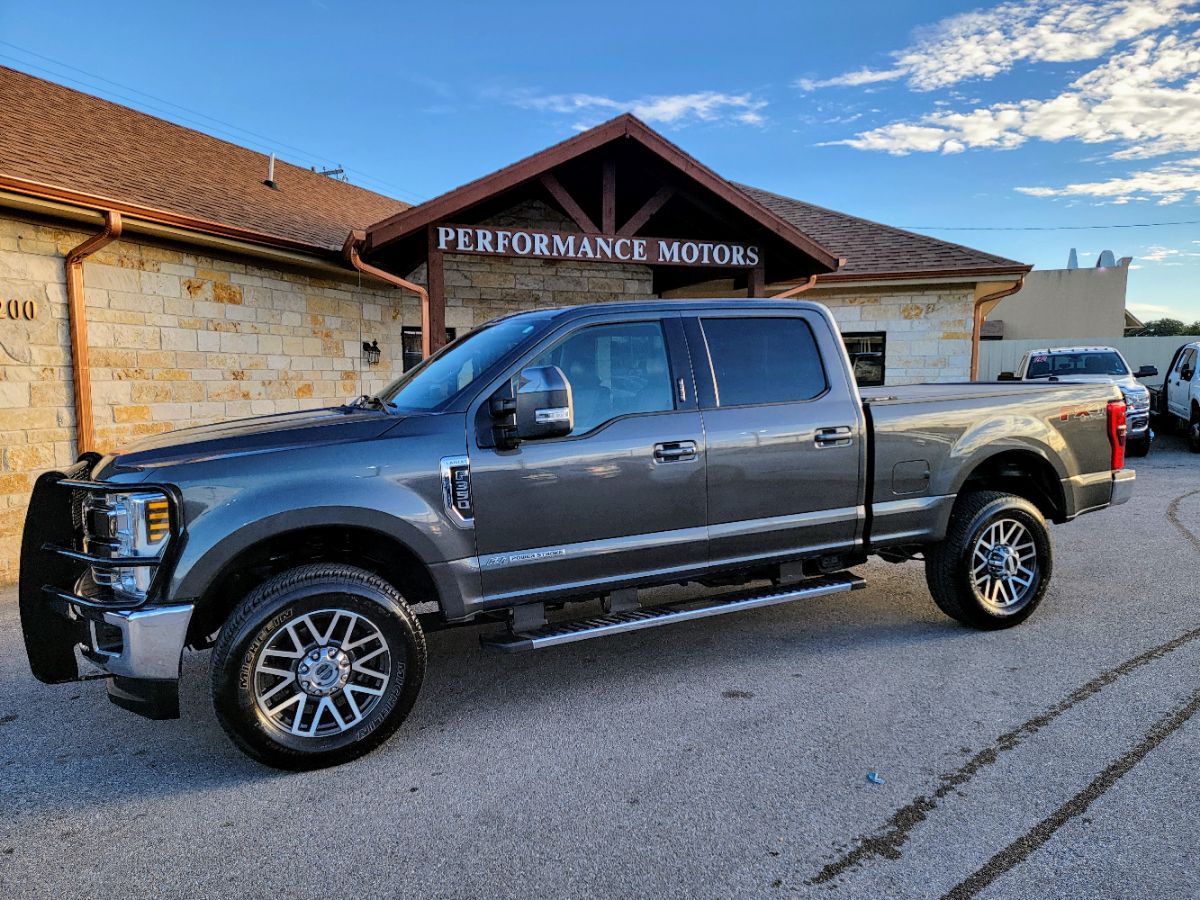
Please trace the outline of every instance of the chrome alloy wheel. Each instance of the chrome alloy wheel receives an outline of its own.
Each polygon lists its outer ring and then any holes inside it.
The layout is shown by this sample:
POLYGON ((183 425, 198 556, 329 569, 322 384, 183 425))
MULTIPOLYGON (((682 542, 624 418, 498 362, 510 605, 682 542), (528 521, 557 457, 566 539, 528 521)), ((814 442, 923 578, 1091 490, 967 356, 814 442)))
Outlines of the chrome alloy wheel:
POLYGON ((259 711, 275 727, 298 737, 326 737, 343 733, 363 721, 381 700, 391 677, 392 660, 390 647, 378 626, 363 614, 337 609, 325 609, 303 614, 279 629, 265 642, 254 664, 254 696, 259 711))
POLYGON ((983 601, 999 610, 1010 612, 1021 606, 1032 595, 1036 580, 1038 566, 1036 545, 1028 529, 1021 522, 1006 518, 991 523, 981 532, 974 545, 971 561, 971 580, 983 601))

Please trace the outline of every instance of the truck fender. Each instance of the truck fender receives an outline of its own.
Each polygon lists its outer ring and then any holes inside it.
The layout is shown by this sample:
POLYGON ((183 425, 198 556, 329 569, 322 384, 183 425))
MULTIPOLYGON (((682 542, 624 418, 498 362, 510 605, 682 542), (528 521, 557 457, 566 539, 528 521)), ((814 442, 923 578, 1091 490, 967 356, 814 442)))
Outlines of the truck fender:
POLYGON ((404 546, 426 566, 445 559, 445 552, 423 528, 445 533, 454 531, 445 521, 439 510, 433 510, 411 492, 405 506, 418 505, 422 508, 385 511, 364 505, 324 505, 295 508, 259 509, 259 516, 248 523, 243 520, 231 521, 232 515, 213 510, 200 517, 187 528, 184 545, 170 582, 167 594, 174 599, 194 599, 203 596, 207 590, 244 551, 269 538, 314 527, 337 527, 360 528, 375 531, 404 546))

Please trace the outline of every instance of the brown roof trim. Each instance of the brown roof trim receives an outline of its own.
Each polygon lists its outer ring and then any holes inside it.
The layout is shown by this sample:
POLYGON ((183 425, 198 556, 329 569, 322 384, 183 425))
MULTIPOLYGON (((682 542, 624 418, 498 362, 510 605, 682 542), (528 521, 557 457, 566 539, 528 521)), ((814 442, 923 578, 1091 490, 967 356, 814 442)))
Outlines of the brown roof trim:
POLYGON ((912 269, 892 272, 850 273, 836 272, 817 276, 817 284, 845 283, 863 281, 896 280, 908 280, 926 278, 948 278, 962 276, 968 280, 982 276, 988 277, 997 276, 1023 276, 1032 270, 1032 265, 981 267, 934 270, 912 269))
POLYGON ((301 252, 325 259, 341 259, 337 252, 321 246, 306 243, 155 208, 79 192, 42 183, 0 174, 0 189, 41 199, 61 202, 101 212, 113 211, 139 219, 192 231, 301 252))
POLYGON ((393 241, 416 232, 437 221, 453 217, 458 211, 476 204, 495 194, 519 185, 568 160, 621 137, 631 137, 774 234, 798 248, 832 272, 838 267, 837 256, 785 220, 763 206, 735 185, 718 175, 630 114, 626 113, 488 175, 457 188, 429 201, 402 211, 368 228, 367 251, 372 252, 393 241))

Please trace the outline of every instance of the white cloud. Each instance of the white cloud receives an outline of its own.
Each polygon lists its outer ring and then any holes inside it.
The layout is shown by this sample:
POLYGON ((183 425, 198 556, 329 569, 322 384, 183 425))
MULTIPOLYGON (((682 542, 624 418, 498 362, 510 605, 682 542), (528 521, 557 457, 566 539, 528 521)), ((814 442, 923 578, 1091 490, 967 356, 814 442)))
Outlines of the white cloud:
MULTIPOLYGON (((979 148, 1007 150, 1032 142, 1109 144, 1109 159, 1129 162, 1200 150, 1200 0, 1123 0, 1119 2, 1024 0, 948 18, 919 36, 912 46, 893 54, 896 66, 879 72, 900 72, 909 87, 922 91, 949 86, 969 78, 991 78, 1010 69, 1015 62, 1098 62, 1078 68, 1076 76, 1054 96, 982 104, 951 91, 950 100, 935 101, 933 111, 912 119, 892 122, 831 143, 898 155, 933 152, 951 154, 979 148)), ((1153 202, 1165 206, 1200 197, 1200 162, 1188 160, 1157 165, 1117 177, 1056 187, 1023 187, 1022 193, 1044 197, 1094 197, 1105 203, 1153 202)), ((826 82, 850 84, 855 72, 826 82)))
POLYGON ((1189 198, 1200 200, 1200 157, 1165 163, 1120 177, 1115 177, 1100 181, 1072 183, 1061 187, 1029 186, 1016 187, 1017 192, 1036 197, 1085 197, 1100 198, 1109 202, 1123 204, 1135 200, 1157 199, 1158 205, 1170 205, 1189 198))
POLYGON ((1172 314, 1173 310, 1171 307, 1153 304, 1141 303, 1128 303, 1126 308, 1135 313, 1142 313, 1162 315, 1172 314))
POLYGON ((905 76, 906 70, 902 68, 896 68, 885 70, 872 70, 864 67, 860 70, 821 80, 806 78, 797 79, 794 85, 805 91, 812 91, 823 88, 837 86, 858 86, 895 80, 905 76))
POLYGON ((1194 0, 1120 0, 1111 3, 1098 0, 1020 0, 949 17, 918 33, 914 44, 892 54, 894 66, 884 69, 864 69, 827 79, 799 79, 796 86, 809 91, 824 87, 853 86, 903 78, 910 88, 923 92, 945 87, 970 79, 991 79, 1022 62, 1070 63, 1100 58, 1119 44, 1179 21, 1181 11, 1194 5, 1194 0))
MULTIPOLYGON (((711 91, 702 91, 685 94, 663 95, 650 95, 630 100, 619 100, 605 96, 580 93, 549 95, 518 94, 509 101, 518 106, 564 114, 589 116, 598 113, 604 117, 626 111, 649 123, 672 125, 686 124, 691 121, 717 122, 724 121, 752 125, 762 125, 765 121, 762 111, 768 103, 748 93, 733 94, 711 91)), ((583 128, 590 127, 586 121, 576 126, 583 128)))
POLYGON ((863 150, 880 150, 899 155, 915 152, 953 152, 961 147, 1011 149, 1032 140, 1052 142, 1075 140, 1090 144, 1115 143, 1123 145, 1111 155, 1117 159, 1141 159, 1175 152, 1200 150, 1200 28, 1187 32, 1145 36, 1113 54, 1106 61, 1072 81, 1063 91, 1050 99, 1028 99, 994 104, 965 111, 936 111, 912 121, 887 124, 839 142, 863 150))

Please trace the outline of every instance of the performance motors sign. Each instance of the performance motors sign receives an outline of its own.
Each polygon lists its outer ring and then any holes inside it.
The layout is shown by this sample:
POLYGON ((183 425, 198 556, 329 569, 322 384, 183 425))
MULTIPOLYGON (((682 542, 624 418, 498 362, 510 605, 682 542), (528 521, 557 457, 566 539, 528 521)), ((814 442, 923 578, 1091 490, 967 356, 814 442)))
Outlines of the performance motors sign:
POLYGON ((761 258, 758 246, 738 243, 596 234, 551 232, 532 229, 442 225, 436 227, 436 245, 438 250, 451 253, 524 257, 557 260, 585 260, 661 265, 707 266, 733 268, 753 268, 759 265, 761 258))

